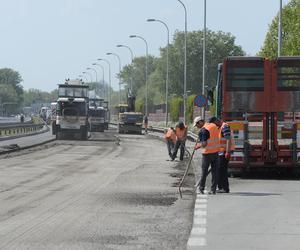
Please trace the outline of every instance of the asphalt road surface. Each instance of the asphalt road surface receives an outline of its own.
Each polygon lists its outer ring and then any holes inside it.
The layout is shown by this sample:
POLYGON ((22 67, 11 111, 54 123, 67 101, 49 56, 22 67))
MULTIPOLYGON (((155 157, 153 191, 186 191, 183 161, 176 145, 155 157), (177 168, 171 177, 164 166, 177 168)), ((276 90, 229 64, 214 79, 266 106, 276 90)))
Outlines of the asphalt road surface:
POLYGON ((41 146, 10 154, 0 156, 1 165, 0 186, 0 249, 108 249, 185 249, 192 224, 194 197, 192 191, 193 177, 189 176, 184 192, 184 199, 179 198, 177 185, 179 178, 183 173, 185 167, 182 163, 168 161, 166 146, 162 141, 148 135, 121 135, 119 143, 115 138, 115 132, 111 130, 104 133, 93 133, 89 141, 74 141, 68 140, 52 142, 41 146))
MULTIPOLYGON (((167 161, 166 146, 162 141, 150 135, 120 135, 120 141, 116 139, 117 133, 112 129, 104 133, 93 133, 88 141, 55 141, 38 147, 0 156, 0 249, 126 249, 163 249, 248 250, 300 250, 300 197, 299 178, 277 175, 269 176, 260 174, 245 178, 230 178, 230 194, 197 196, 194 212, 193 176, 189 175, 183 190, 183 199, 179 198, 177 184, 185 168, 184 163, 167 161)), ((50 137, 45 134, 45 138, 36 137, 29 141, 19 138, 18 145, 26 145, 50 137)), ((200 153, 196 152, 194 162, 197 177, 199 177, 200 153)), ((194 143, 187 143, 187 147, 191 149, 194 143)), ((209 191, 210 182, 208 177, 207 187, 209 191)))

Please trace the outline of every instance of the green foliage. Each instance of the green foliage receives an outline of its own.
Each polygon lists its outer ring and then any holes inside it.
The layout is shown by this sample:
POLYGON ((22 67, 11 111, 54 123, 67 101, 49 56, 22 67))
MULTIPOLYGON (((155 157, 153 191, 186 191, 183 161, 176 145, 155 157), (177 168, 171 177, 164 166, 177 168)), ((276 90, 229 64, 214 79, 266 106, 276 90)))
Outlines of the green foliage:
POLYGON ((187 106, 186 115, 187 123, 191 123, 193 120, 194 103, 194 99, 196 95, 190 95, 192 96, 188 96, 187 101, 187 106))
POLYGON ((50 103, 56 101, 58 97, 58 92, 59 91, 55 90, 49 93, 47 92, 36 89, 28 89, 30 90, 25 90, 23 95, 24 99, 24 106, 30 106, 34 103, 38 102, 43 103, 50 103))
POLYGON ((4 69, 0 69, 0 103, 3 104, 4 102, 8 103, 6 102, 14 103, 9 108, 11 112, 17 112, 17 109, 21 106, 23 99, 23 86, 19 83, 23 80, 22 79, 19 73, 9 68, 2 68, 4 69))
MULTIPOLYGON (((217 66, 225 57, 235 55, 243 55, 245 54, 240 46, 235 45, 235 37, 228 33, 220 32, 214 32, 207 29, 207 38, 206 47, 207 51, 206 62, 207 66, 206 73, 206 81, 205 85, 210 86, 214 86, 216 82, 217 70, 217 66)), ((202 86, 202 45, 203 31, 188 32, 187 37, 187 90, 190 90, 192 94, 197 94, 201 93, 202 86)), ((152 104, 161 104, 165 102, 166 84, 167 47, 160 48, 160 57, 156 58, 149 56, 148 80, 148 103, 150 107, 152 104)), ((183 92, 184 72, 184 32, 176 32, 169 46, 169 95, 175 94, 182 97, 183 92)), ((120 75, 123 83, 128 85, 130 81, 131 73, 133 73, 133 88, 138 97, 143 100, 145 94, 144 90, 145 82, 145 57, 139 57, 134 59, 133 63, 124 67, 120 75)))
POLYGON ((183 105, 183 98, 179 97, 175 97, 170 100, 170 117, 172 122, 177 122, 179 120, 180 110, 180 106, 183 105))
POLYGON ((137 112, 143 112, 144 103, 143 100, 139 99, 137 99, 135 103, 135 108, 137 112))
POLYGON ((216 91, 214 88, 213 95, 213 105, 211 105, 209 106, 209 110, 211 115, 214 116, 216 115, 216 91))
MULTIPOLYGON (((300 55, 300 0, 292 0, 283 8, 282 15, 282 46, 281 55, 288 56, 293 56, 300 55)), ((266 57, 271 59, 277 57, 278 45, 278 30, 279 16, 277 15, 272 21, 271 25, 269 25, 269 29, 265 39, 264 44, 259 53, 260 56, 266 57)))
MULTIPOLYGON (((139 89, 146 84, 146 77, 145 79, 146 73, 146 57, 136 57, 131 65, 127 65, 123 67, 121 72, 120 75, 122 83, 126 89, 127 88, 129 87, 132 79, 133 94, 136 94, 138 90, 139 89)), ((148 81, 151 74, 154 70, 155 70, 157 57, 156 59, 154 56, 148 55, 148 81)))

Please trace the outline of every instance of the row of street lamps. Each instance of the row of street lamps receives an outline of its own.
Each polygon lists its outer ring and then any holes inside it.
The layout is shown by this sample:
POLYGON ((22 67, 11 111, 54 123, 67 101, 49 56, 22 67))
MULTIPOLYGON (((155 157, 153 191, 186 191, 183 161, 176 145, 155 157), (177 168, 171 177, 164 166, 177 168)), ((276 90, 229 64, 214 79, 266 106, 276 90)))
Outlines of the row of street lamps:
MULTIPOLYGON (((165 106, 166 114, 165 121, 167 126, 168 122, 168 106, 169 84, 169 28, 167 24, 163 21, 159 19, 147 19, 147 22, 157 22, 162 24, 166 28, 167 32, 167 47, 166 54, 167 60, 166 65, 166 82, 165 91, 166 89, 165 98, 165 106)), ((176 0, 184 7, 185 16, 185 20, 184 53, 184 79, 183 88, 184 110, 184 121, 186 121, 186 108, 187 92, 186 88, 187 84, 187 12, 186 8, 184 4, 181 0, 176 0)), ((148 117, 148 45, 147 41, 144 37, 137 35, 130 35, 129 38, 136 38, 141 40, 145 43, 146 51, 146 58, 145 65, 146 63, 145 82, 145 113, 148 117)), ((119 104, 121 101, 121 79, 120 75, 121 69, 121 60, 119 55, 115 53, 109 52, 105 55, 114 56, 118 59, 119 67, 119 104)), ((87 71, 82 72, 82 75, 79 75, 79 77, 84 77, 85 73, 89 75, 92 82, 92 74, 88 70, 93 70, 96 75, 96 83, 98 79, 97 72, 93 67, 87 67, 86 69, 87 71)), ((111 89, 111 77, 110 62, 105 59, 101 58, 97 61, 103 61, 107 63, 109 68, 109 86, 111 89)), ((130 83, 129 90, 131 94, 133 91, 133 71, 131 67, 130 78, 130 83)), ((122 47, 126 48, 130 51, 131 57, 131 66, 133 62, 133 53, 130 47, 126 45, 122 44, 118 44, 117 47, 122 47)), ((104 68, 101 64, 93 63, 92 65, 101 67, 102 71, 102 80, 104 85, 104 68)), ((110 91, 107 90, 107 97, 110 104, 111 102, 111 98, 110 91)), ((205 47, 203 50, 203 56, 205 56, 205 47)), ((203 58, 203 63, 205 63, 205 58, 203 58)), ((204 72, 202 77, 205 77, 204 72)), ((206 0, 204 0, 205 4, 206 6, 206 0)), ((203 81, 203 87, 204 85, 204 79, 203 81)))

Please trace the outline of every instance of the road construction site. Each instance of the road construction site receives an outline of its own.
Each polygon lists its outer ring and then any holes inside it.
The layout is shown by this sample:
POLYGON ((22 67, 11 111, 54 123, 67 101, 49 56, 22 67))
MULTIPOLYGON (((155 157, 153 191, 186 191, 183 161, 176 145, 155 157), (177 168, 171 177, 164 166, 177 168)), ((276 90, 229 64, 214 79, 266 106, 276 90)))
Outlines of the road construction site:
MULTIPOLYGON (((0 199, 1 203, 0 214, 0 249, 179 249, 299 249, 300 239, 300 217, 298 212, 300 203, 299 179, 286 176, 277 175, 260 177, 252 176, 245 178, 230 178, 231 191, 229 194, 201 195, 195 192, 194 184, 199 176, 201 156, 197 151, 188 175, 182 186, 182 200, 177 189, 189 159, 188 153, 183 161, 169 161, 166 146, 160 133, 149 131, 148 135, 119 134, 113 126, 103 133, 91 132, 87 141, 69 140, 55 140, 51 132, 0 142, 1 149, 16 143, 20 149, 1 154, 0 199)), ((191 151, 195 143, 190 141, 187 145, 187 150, 191 151)))

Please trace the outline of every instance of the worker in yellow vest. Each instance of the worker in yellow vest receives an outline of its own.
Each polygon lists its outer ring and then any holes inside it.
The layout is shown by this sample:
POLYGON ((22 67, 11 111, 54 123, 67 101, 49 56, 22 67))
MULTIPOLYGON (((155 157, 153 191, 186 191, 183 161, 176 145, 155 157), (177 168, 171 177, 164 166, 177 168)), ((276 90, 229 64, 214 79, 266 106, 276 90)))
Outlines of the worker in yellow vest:
POLYGON ((175 128, 176 140, 173 153, 171 159, 173 162, 175 158, 176 158, 178 149, 180 148, 180 159, 182 162, 183 158, 185 149, 185 143, 187 138, 187 134, 188 128, 184 123, 183 121, 179 121, 175 128))
POLYGON ((217 126, 213 123, 205 123, 204 119, 199 116, 194 119, 194 127, 200 128, 199 135, 199 143, 195 147, 196 150, 202 147, 202 169, 200 181, 198 184, 199 192, 202 194, 204 194, 205 187, 207 175, 209 170, 209 166, 211 166, 211 175, 212 173, 211 188, 209 194, 216 194, 217 182, 218 155, 219 149, 219 131, 217 126))

